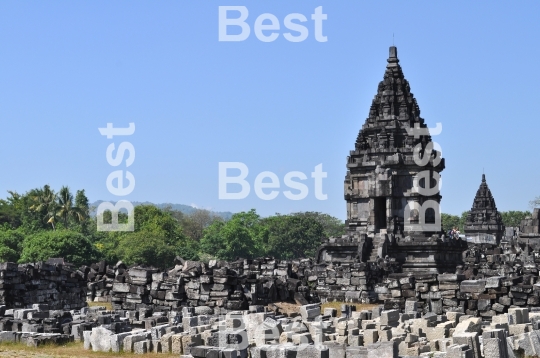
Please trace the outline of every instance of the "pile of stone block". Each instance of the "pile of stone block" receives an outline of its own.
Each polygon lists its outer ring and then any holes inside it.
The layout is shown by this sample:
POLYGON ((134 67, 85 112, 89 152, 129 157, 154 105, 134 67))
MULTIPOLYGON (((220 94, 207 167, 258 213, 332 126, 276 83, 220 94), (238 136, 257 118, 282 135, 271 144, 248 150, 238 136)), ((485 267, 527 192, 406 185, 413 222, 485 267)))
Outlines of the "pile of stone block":
POLYGON ((194 261, 187 261, 177 258, 175 267, 166 271, 140 266, 128 267, 118 263, 114 268, 114 279, 112 283, 110 299, 114 309, 135 310, 142 308, 150 308, 157 311, 179 311, 185 306, 202 306, 215 307, 231 310, 245 309, 249 306, 296 299, 304 303, 312 299, 308 284, 318 279, 311 271, 311 260, 283 261, 267 258, 229 262, 212 260, 208 264, 194 261))
POLYGON ((473 245, 464 253, 466 264, 454 273, 439 274, 430 272, 399 273, 394 262, 388 262, 315 264, 311 259, 286 261, 266 258, 228 262, 214 260, 206 263, 177 259, 173 269, 162 271, 154 268, 141 266, 128 267, 120 262, 112 267, 102 262, 80 270, 88 277, 89 296, 94 300, 110 300, 115 310, 138 310, 143 308, 155 311, 178 311, 187 306, 205 306, 226 310, 246 309, 249 305, 267 305, 273 302, 294 301, 300 304, 334 301, 348 303, 383 303, 385 309, 399 309, 403 311, 407 300, 415 300, 420 311, 441 314, 456 312, 482 317, 488 321, 496 314, 506 313, 510 306, 533 307, 540 303, 540 286, 535 262, 525 260, 526 251, 516 243, 509 246, 473 245))
POLYGON ((122 273, 125 268, 121 261, 116 266, 108 265, 106 261, 101 261, 87 266, 81 266, 79 269, 84 275, 87 282, 87 301, 94 302, 109 302, 112 288, 115 276, 122 273))
MULTIPOLYGON (((47 304, 33 304, 31 308, 21 309, 7 309, 6 306, 0 306, 0 343, 7 342, 18 342, 23 343, 29 346, 37 346, 50 343, 61 344, 72 341, 77 334, 73 329, 75 327, 82 327, 88 329, 101 323, 97 321, 91 322, 86 320, 86 313, 90 311, 87 307, 80 310, 51 310, 47 304)), ((100 307, 92 310, 97 312, 100 307)))
POLYGON ((77 309, 86 306, 87 283, 83 273, 75 268, 70 264, 64 263, 63 260, 53 259, 46 262, 39 262, 30 264, 0 263, 0 304, 12 308, 26 308, 34 304, 46 303, 52 309, 77 309))

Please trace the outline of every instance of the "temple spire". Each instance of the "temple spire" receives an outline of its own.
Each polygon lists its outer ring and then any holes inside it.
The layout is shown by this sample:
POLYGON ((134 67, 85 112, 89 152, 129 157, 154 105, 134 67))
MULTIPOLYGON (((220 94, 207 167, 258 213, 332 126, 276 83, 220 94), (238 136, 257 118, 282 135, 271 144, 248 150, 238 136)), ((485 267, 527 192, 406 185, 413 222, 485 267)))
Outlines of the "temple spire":
POLYGON ((497 240, 497 244, 501 240, 504 230, 504 225, 500 214, 497 209, 494 198, 486 181, 485 174, 482 174, 482 181, 478 189, 471 209, 468 213, 464 229, 467 235, 474 236, 482 236, 482 234, 487 234, 495 236, 497 240))

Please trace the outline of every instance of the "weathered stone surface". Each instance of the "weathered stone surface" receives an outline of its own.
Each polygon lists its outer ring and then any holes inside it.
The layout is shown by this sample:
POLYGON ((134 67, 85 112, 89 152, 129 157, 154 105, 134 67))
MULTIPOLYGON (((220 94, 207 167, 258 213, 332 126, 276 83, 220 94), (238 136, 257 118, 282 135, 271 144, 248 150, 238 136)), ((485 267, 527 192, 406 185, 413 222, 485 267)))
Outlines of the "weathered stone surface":
POLYGON ((90 337, 90 343, 93 351, 98 352, 98 351, 103 352, 108 352, 111 348, 111 338, 114 334, 113 332, 107 329, 102 326, 96 327, 92 329, 90 337))
POLYGON ((391 341, 392 342, 387 342, 375 343, 367 345, 368 354, 367 355, 368 358, 398 358, 398 346, 397 342, 391 341))

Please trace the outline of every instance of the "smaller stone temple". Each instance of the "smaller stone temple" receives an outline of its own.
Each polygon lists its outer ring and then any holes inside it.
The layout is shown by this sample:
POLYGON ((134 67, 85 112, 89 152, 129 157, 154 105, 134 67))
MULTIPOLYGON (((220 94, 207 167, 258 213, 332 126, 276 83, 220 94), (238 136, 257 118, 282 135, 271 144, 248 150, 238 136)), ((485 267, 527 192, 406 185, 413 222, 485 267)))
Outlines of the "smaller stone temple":
POLYGON ((484 243, 499 244, 503 236, 505 229, 501 216, 496 207, 495 201, 486 181, 485 174, 482 174, 482 181, 474 199, 472 207, 468 215, 464 228, 465 233, 469 241, 476 243, 484 243))

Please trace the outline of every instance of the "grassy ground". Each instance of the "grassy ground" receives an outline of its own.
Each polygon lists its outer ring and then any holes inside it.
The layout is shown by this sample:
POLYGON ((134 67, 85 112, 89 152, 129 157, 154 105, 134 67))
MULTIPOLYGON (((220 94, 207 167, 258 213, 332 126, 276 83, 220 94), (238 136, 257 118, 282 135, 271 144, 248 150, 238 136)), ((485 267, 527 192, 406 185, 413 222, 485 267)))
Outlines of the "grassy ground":
POLYGON ((87 301, 88 307, 102 306, 106 308, 108 310, 112 310, 112 306, 111 302, 95 302, 87 301))
MULTIPOLYGON (((338 302, 328 302, 321 305, 321 314, 325 308, 335 308, 337 311, 337 316, 341 318, 341 305, 344 304, 355 306, 357 311, 366 310, 370 310, 378 306, 377 304, 361 304, 338 302)), ((283 302, 279 303, 275 303, 274 305, 279 307, 279 313, 284 314, 288 316, 291 316, 299 314, 299 305, 292 303, 288 303, 283 302)))
MULTIPOLYGON (((84 350, 82 342, 73 342, 62 346, 48 345, 36 348, 34 347, 27 347, 26 345, 19 343, 4 343, 0 344, 0 357, 34 358, 68 358, 72 357, 93 358, 109 358, 119 356, 127 357, 132 356, 136 356, 132 353, 114 353, 94 352, 90 350, 84 350)), ((146 358, 162 358, 177 357, 177 354, 148 353, 143 356, 146 358)))
POLYGON ((378 306, 379 305, 373 304, 358 304, 354 303, 334 302, 329 302, 322 304, 321 309, 323 313, 325 308, 335 308, 337 311, 337 316, 340 317, 341 315, 341 305, 344 304, 355 306, 357 311, 366 310, 370 310, 378 306))

